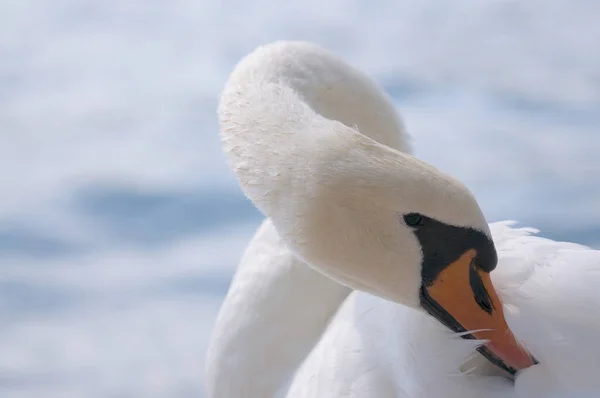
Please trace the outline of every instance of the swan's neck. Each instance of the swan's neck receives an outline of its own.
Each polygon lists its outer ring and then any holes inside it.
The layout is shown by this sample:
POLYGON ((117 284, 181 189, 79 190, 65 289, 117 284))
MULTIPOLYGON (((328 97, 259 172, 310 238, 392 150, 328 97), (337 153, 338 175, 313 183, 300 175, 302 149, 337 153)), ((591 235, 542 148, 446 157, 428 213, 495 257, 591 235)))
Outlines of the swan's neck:
POLYGON ((376 174, 386 169, 373 163, 386 156, 388 147, 408 151, 408 145, 401 121, 389 99, 371 79, 319 47, 304 43, 277 43, 259 49, 241 61, 232 74, 222 94, 219 111, 223 148, 244 192, 263 213, 274 221, 276 227, 289 245, 288 235, 296 233, 289 228, 303 228, 298 222, 310 222, 308 215, 327 201, 327 191, 333 180, 350 176, 352 181, 347 187, 358 188, 359 182, 369 180, 373 175, 356 176, 370 167, 376 174), (386 145, 372 144, 374 140, 386 145), (354 167, 360 172, 352 174, 354 167))
MULTIPOLYGON (((411 152, 409 141, 402 122, 389 96, 369 76, 345 63, 342 59, 311 43, 295 42, 278 42, 260 48, 243 59, 231 75, 221 99, 220 116, 245 129, 246 136, 253 136, 281 126, 283 133, 296 133, 299 125, 314 122, 313 112, 327 119, 339 121, 352 128, 356 128, 370 138, 382 144, 407 153, 411 152), (275 92, 272 86, 286 88, 275 92), (249 131, 256 126, 259 131, 249 131)), ((263 144, 275 137, 263 136, 263 144)))
POLYGON ((330 320, 349 293, 349 289, 324 276, 301 262, 284 244, 270 222, 266 220, 253 238, 237 271, 215 326, 206 364, 206 382, 209 398, 264 397, 273 398, 285 393, 287 384, 320 337, 330 320))
MULTIPOLYGON (((231 76, 222 95, 219 110, 223 147, 245 193, 264 214, 285 223, 288 214, 294 214, 296 220, 289 220, 291 225, 301 228, 297 221, 305 220, 306 204, 319 188, 313 177, 323 171, 321 167, 332 153, 327 148, 339 138, 333 134, 358 131, 382 144, 408 153, 409 147, 401 121, 390 100, 371 79, 327 51, 308 43, 281 42, 260 48, 240 62, 231 76)), ((288 247, 282 238, 285 228, 275 227, 267 220, 248 248, 219 315, 207 363, 207 383, 210 397, 272 397, 283 387, 323 333, 329 320, 351 290, 307 267, 288 247)))

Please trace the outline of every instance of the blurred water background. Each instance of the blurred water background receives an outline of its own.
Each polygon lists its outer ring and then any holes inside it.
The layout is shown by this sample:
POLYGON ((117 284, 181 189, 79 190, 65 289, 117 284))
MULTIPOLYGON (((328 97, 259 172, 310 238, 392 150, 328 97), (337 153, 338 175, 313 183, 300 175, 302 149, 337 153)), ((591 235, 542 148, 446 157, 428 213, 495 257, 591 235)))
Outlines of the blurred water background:
POLYGON ((541 229, 544 236, 600 247, 600 134, 600 2, 579 0, 408 1, 400 0, 313 0, 272 2, 265 0, 96 0, 4 0, 0 10, 0 397, 203 397, 203 359, 211 326, 241 252, 262 218, 242 196, 220 152, 215 109, 220 88, 237 61, 256 46, 280 39, 304 39, 322 44, 375 77, 393 97, 414 140, 417 155, 464 181, 475 193, 490 221, 512 219, 541 229))

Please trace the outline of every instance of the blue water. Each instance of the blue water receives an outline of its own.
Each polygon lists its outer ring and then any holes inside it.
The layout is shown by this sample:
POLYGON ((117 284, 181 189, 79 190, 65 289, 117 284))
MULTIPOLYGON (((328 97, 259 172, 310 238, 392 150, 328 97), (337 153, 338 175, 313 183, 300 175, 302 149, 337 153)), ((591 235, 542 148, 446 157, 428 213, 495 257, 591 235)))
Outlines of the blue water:
POLYGON ((431 0, 417 3, 400 1, 288 2, 275 5, 265 1, 241 2, 81 2, 63 0, 50 4, 18 2, 3 6, 0 18, 0 152, 0 336, 0 395, 4 397, 181 397, 202 396, 203 357, 212 324, 239 257, 262 217, 241 194, 220 152, 215 111, 219 90, 238 59, 258 45, 282 38, 307 39, 321 43, 374 76, 392 96, 414 140, 417 155, 464 181, 474 192, 490 221, 513 219, 540 229, 543 236, 600 247, 600 187, 596 177, 600 172, 600 113, 600 57, 596 50, 600 29, 592 15, 599 10, 598 3, 552 1, 475 3, 465 0, 445 6, 431 0))

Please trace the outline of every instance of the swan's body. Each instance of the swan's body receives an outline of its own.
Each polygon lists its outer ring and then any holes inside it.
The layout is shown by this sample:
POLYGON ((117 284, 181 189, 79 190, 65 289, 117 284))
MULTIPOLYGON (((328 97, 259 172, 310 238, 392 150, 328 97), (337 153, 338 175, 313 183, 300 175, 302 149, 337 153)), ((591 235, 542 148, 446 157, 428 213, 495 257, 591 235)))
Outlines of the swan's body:
MULTIPOLYGON (((451 287, 460 302, 453 304, 447 285, 437 285, 440 273, 426 280, 428 263, 449 254, 453 258, 473 252, 486 271, 478 271, 488 291, 487 272, 495 265, 490 230, 474 199, 460 183, 412 157, 400 154, 409 150, 399 117, 388 99, 371 80, 319 47, 310 44, 281 42, 261 48, 240 63, 227 84, 221 99, 220 116, 225 150, 245 192, 268 218, 249 245, 219 316, 207 362, 207 383, 209 398, 332 397, 433 397, 441 391, 448 397, 478 396, 494 388, 499 397, 511 397, 515 389, 498 378, 456 376, 467 355, 476 349, 472 341, 459 339, 425 313, 408 308, 423 305, 422 290, 459 311, 469 301, 460 295, 464 290, 451 287), (426 227, 406 228, 415 212, 423 215, 426 227)), ((599 311, 600 297, 578 285, 600 279, 595 273, 586 277, 565 267, 580 266, 590 274, 600 262, 598 251, 529 237, 503 224, 492 227, 501 265, 493 275, 506 304, 513 304, 524 316, 508 311, 508 323, 544 363, 542 369, 559 370, 564 379, 558 383, 568 388, 575 377, 593 384, 590 359, 600 352, 567 350, 589 342, 600 328, 587 317, 559 316, 555 309, 599 311), (572 295, 563 305, 551 293, 557 287, 572 295), (560 282, 552 286, 552 274, 561 275, 560 282), (532 294, 536 300, 523 299, 518 294, 532 294), (567 372, 579 363, 581 371, 567 372), (569 259, 579 264, 564 264, 569 259)), ((474 357, 480 375, 490 368, 481 356, 474 357)), ((521 379, 534 378, 536 367, 526 370, 521 379)), ((527 357, 514 350, 517 363, 527 363, 527 357)), ((461 268, 458 260, 439 272, 461 268)), ((494 314, 498 303, 491 294, 494 314)))

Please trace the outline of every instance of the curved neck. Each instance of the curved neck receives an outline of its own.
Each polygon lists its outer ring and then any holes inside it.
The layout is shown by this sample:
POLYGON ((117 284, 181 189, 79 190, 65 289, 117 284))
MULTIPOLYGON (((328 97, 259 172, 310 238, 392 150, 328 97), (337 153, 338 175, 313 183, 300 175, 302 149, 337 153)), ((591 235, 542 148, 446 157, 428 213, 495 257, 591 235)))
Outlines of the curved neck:
MULTIPOLYGON (((327 149, 328 143, 337 132, 356 130, 382 144, 408 153, 410 149, 401 121, 390 100, 370 78, 316 45, 296 42, 279 42, 260 48, 240 62, 231 76, 222 95, 219 110, 223 147, 245 193, 265 215, 280 210, 290 212, 290 208, 303 206, 301 198, 311 194, 309 180, 315 173, 314 166, 327 149)), ((270 398, 282 389, 325 330, 330 320, 351 290, 309 268, 288 248, 268 219, 249 245, 218 318, 207 360, 207 383, 210 397, 252 396, 270 398)))
MULTIPOLYGON (((289 220, 291 215, 306 214, 306 208, 328 182, 332 174, 322 169, 331 165, 332 156, 348 161, 348 151, 372 140, 401 151, 408 151, 409 147, 402 123, 389 98, 374 81, 325 50, 309 43, 281 42, 260 48, 242 60, 230 77, 221 96, 219 115, 223 148, 244 192, 265 215, 273 219, 277 228, 283 233, 281 221, 289 220)), ((339 174, 342 169, 332 171, 339 174)))
MULTIPOLYGON (((259 48, 242 60, 231 75, 222 94, 219 112, 224 138, 240 129, 243 136, 262 137, 262 143, 277 139, 276 131, 284 135, 297 133, 299 126, 314 123, 315 114, 327 119, 340 122, 349 127, 354 128, 375 141, 406 153, 411 153, 410 141, 403 124, 390 98, 373 79, 361 71, 350 66, 340 58, 313 43, 281 41, 259 48), (253 126, 259 131, 250 131, 253 126)), ((243 148, 246 153, 256 149, 255 155, 270 148, 243 148)))
POLYGON ((302 263, 284 244, 267 218, 249 245, 237 271, 217 320, 206 360, 206 384, 209 398, 254 397, 274 398, 284 393, 290 380, 321 336, 334 314, 351 291, 302 263))

